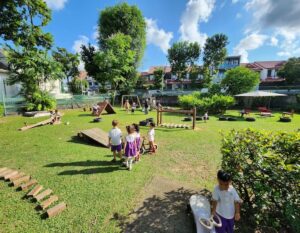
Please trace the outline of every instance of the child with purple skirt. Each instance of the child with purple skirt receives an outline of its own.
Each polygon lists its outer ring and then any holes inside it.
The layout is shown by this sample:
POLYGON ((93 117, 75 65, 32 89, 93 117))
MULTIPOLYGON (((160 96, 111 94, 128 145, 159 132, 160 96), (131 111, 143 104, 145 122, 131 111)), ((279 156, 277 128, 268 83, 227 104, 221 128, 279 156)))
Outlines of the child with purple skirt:
POLYGON ((125 164, 129 171, 132 170, 132 165, 133 159, 136 155, 136 142, 135 133, 135 129, 133 125, 126 127, 128 134, 125 139, 124 153, 126 158, 125 163, 125 164))
POLYGON ((221 219, 222 225, 221 227, 215 227, 217 233, 234 233, 234 221, 240 220, 240 206, 241 200, 236 190, 231 184, 231 178, 229 174, 219 169, 217 176, 219 184, 215 187, 212 196, 213 201, 212 210, 212 216, 218 215, 221 219))
POLYGON ((136 162, 140 161, 140 151, 141 141, 140 132, 139 125, 137 124, 133 124, 133 125, 135 129, 135 133, 136 149, 136 156, 135 160, 136 162))

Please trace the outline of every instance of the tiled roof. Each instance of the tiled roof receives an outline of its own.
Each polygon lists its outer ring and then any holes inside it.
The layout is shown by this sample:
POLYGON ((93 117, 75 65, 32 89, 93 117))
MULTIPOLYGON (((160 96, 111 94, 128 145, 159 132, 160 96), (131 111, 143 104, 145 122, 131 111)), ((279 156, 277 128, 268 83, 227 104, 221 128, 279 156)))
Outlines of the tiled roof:
POLYGON ((80 71, 79 74, 78 78, 82 80, 86 79, 88 75, 86 71, 80 71))

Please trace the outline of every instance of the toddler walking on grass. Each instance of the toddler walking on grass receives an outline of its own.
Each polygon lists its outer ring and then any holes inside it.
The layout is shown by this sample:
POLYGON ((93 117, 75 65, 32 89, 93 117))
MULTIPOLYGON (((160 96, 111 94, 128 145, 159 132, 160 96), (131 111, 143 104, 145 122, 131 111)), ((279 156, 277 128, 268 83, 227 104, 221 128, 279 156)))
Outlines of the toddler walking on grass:
POLYGON ((108 135, 109 141, 108 146, 111 147, 111 150, 113 153, 114 158, 113 158, 112 162, 116 162, 116 154, 118 153, 120 160, 122 159, 122 133, 120 129, 118 127, 118 122, 117 120, 113 120, 112 123, 113 128, 110 130, 108 135))
POLYGON ((149 127, 150 125, 150 128, 148 132, 148 138, 150 149, 150 153, 155 153, 155 149, 154 142, 155 132, 154 127, 155 129, 155 123, 151 122, 150 121, 149 127))
POLYGON ((136 155, 136 144, 135 129, 133 125, 126 127, 128 134, 126 137, 125 141, 124 152, 126 158, 125 163, 125 164, 129 171, 132 170, 132 164, 133 160, 136 155))
POLYGON ((135 129, 135 133, 136 149, 136 156, 135 160, 136 162, 140 161, 140 148, 141 140, 140 133, 140 129, 138 124, 133 124, 133 125, 135 129))
POLYGON ((234 221, 238 221, 240 218, 240 204, 241 200, 236 190, 231 184, 231 178, 229 174, 221 170, 219 170, 217 174, 218 181, 218 185, 214 189, 212 196, 213 201, 212 210, 212 216, 217 215, 221 218, 222 226, 220 227, 216 227, 216 233, 234 233, 234 221))

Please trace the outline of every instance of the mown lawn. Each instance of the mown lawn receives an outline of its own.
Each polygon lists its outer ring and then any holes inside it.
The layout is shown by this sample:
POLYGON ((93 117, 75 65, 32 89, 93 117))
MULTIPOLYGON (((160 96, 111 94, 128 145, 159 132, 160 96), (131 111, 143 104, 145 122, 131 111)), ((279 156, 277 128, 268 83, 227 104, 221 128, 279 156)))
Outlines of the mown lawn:
MULTIPOLYGON (((107 131, 111 128, 111 121, 116 118, 121 122, 120 127, 124 131, 127 124, 139 121, 146 118, 143 113, 138 112, 134 115, 128 114, 118 108, 117 115, 104 115, 102 123, 91 123, 93 117, 80 110, 70 110, 64 112, 63 122, 70 122, 70 125, 44 126, 23 132, 17 131, 25 122, 34 123, 43 119, 33 119, 16 116, 0 118, 0 167, 16 168, 32 176, 45 187, 51 188, 60 199, 68 204, 68 209, 55 218, 45 220, 40 217, 41 213, 34 210, 36 205, 27 200, 21 200, 26 192, 17 192, 4 181, 0 181, 0 232, 114 232, 121 232, 117 221, 112 219, 114 214, 127 215, 135 206, 140 193, 147 185, 153 177, 158 175, 199 189, 206 188, 211 190, 215 183, 215 175, 221 161, 220 147, 221 143, 221 136, 220 131, 226 132, 232 129, 240 129, 248 127, 273 131, 280 130, 293 131, 300 128, 300 115, 294 116, 292 123, 278 123, 279 113, 269 118, 261 118, 255 115, 257 122, 238 121, 234 122, 223 122, 213 117, 206 123, 199 121, 196 130, 156 128, 156 140, 159 145, 158 153, 154 156, 143 156, 141 162, 134 166, 133 170, 130 172, 116 164, 110 162, 112 158, 109 150, 92 144, 82 142, 75 137, 79 130, 97 127, 107 131)), ((180 123, 184 116, 176 114, 172 115, 164 114, 164 122, 180 123)), ((146 117, 156 117, 156 113, 152 112, 146 117)), ((237 116, 237 111, 229 111, 228 113, 237 116)), ((145 135, 147 128, 143 127, 141 133, 145 135)))

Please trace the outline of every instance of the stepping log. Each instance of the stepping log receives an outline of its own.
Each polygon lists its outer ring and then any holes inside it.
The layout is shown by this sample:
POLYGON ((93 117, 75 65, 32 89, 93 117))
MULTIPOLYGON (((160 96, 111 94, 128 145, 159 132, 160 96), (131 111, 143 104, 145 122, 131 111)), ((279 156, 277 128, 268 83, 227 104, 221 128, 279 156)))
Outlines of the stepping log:
POLYGON ((39 194, 33 197, 37 200, 35 201, 39 201, 43 199, 47 196, 51 194, 52 192, 52 190, 50 189, 48 189, 39 194))
POLYGON ((6 170, 0 174, 0 178, 2 178, 6 175, 12 172, 14 170, 9 169, 7 170, 6 170))
POLYGON ((24 174, 26 173, 21 172, 9 178, 9 181, 13 182, 14 181, 26 175, 24 174))
POLYGON ((30 176, 28 175, 26 176, 25 176, 13 181, 13 185, 15 186, 19 186, 21 184, 30 180, 30 176))
POLYGON ((0 173, 5 172, 3 171, 7 170, 9 169, 7 167, 4 167, 0 168, 0 173))
POLYGON ((26 196, 36 196, 43 188, 43 186, 42 185, 38 185, 34 187, 26 196))
POLYGON ((33 179, 28 182, 24 184, 23 184, 20 186, 22 190, 26 190, 32 186, 37 183, 37 180, 33 179))
POLYGON ((51 196, 46 200, 41 203, 40 206, 42 209, 43 210, 44 210, 48 207, 53 203, 58 200, 58 196, 54 195, 51 196))
POLYGON ((66 210, 66 204, 63 202, 53 207, 48 210, 47 209, 47 214, 49 218, 54 216, 58 214, 64 210, 65 208, 66 210))
POLYGON ((5 181, 6 180, 10 180, 8 179, 18 174, 20 172, 16 171, 14 171, 4 176, 5 181))

